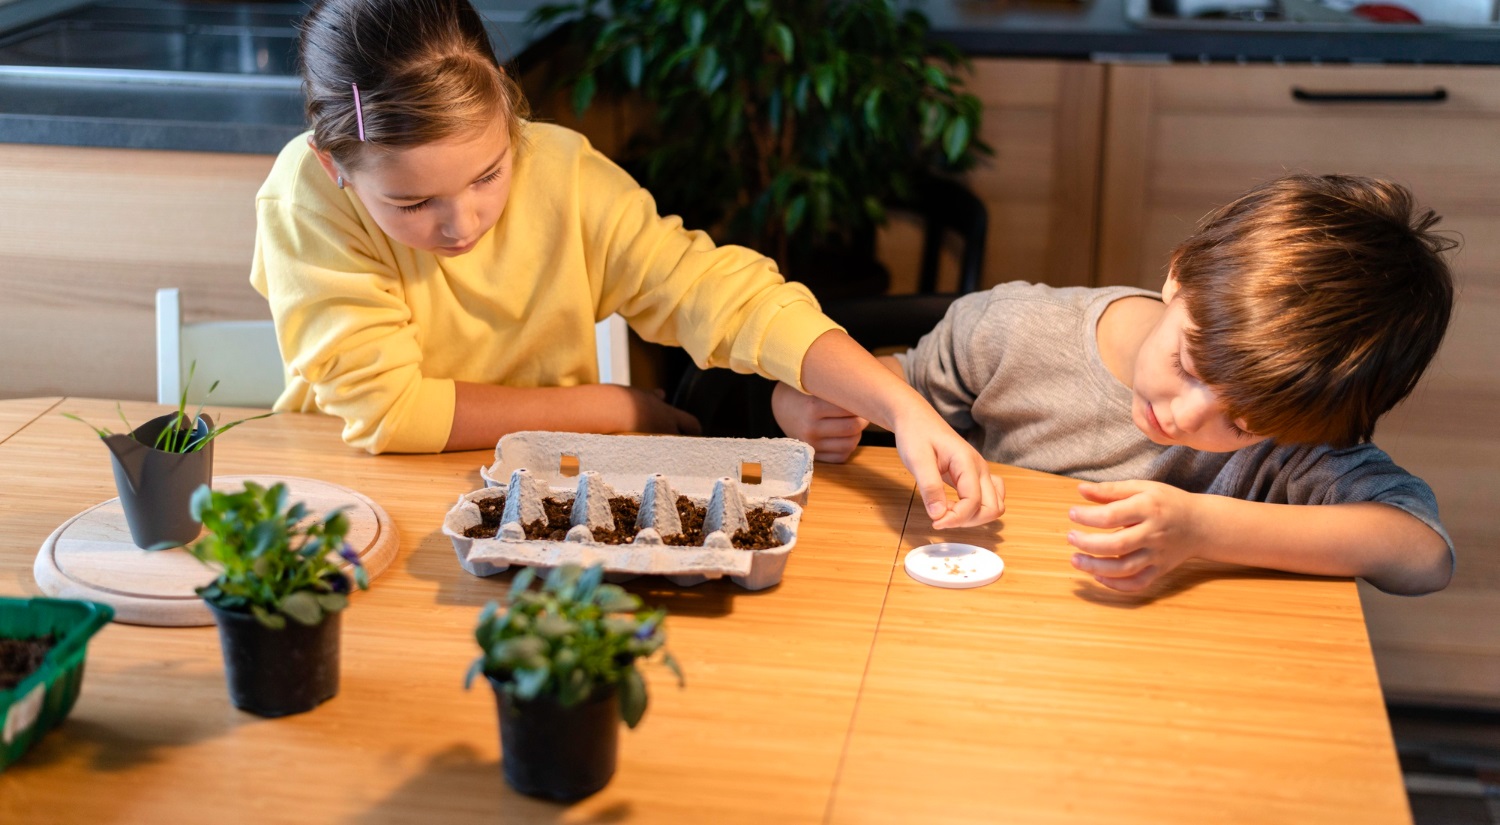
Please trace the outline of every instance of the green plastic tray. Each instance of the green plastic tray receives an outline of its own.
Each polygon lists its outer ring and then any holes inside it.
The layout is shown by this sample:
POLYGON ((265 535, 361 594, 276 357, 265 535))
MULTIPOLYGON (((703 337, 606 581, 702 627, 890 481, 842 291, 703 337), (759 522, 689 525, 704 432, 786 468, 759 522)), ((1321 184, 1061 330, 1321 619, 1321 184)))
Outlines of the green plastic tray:
POLYGON ((91 602, 42 598, 20 599, 0 597, 0 637, 27 639, 53 634, 58 642, 47 654, 39 668, 14 688, 0 692, 0 771, 19 759, 37 739, 64 720, 76 701, 82 684, 87 643, 93 635, 113 618, 114 612, 110 606, 91 602))

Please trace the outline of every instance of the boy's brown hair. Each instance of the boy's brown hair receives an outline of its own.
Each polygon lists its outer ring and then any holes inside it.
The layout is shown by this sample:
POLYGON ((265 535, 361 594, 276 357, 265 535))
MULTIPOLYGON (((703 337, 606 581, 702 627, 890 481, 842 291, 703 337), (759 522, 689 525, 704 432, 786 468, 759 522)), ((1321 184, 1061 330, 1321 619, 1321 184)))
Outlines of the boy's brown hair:
POLYGON ((529 116, 528 104, 518 84, 497 62, 482 19, 468 0, 322 0, 314 4, 300 22, 299 59, 307 115, 316 147, 330 153, 343 169, 358 169, 373 151, 405 148, 472 133, 503 117, 515 147, 520 143, 522 122, 529 116), (360 104, 357 111, 352 85, 358 85, 360 104), (362 114, 364 139, 359 135, 362 114))
POLYGON ((1185 335, 1187 352, 1202 381, 1216 390, 1231 420, 1242 420, 1251 432, 1283 442, 1345 447, 1372 439, 1377 419, 1410 393, 1440 346, 1454 303, 1451 277, 1442 253, 1457 244, 1431 230, 1439 218, 1432 210, 1418 207, 1407 188, 1388 181, 1345 175, 1292 175, 1261 185, 1206 217, 1197 232, 1174 250, 1172 269, 1193 326, 1185 335))

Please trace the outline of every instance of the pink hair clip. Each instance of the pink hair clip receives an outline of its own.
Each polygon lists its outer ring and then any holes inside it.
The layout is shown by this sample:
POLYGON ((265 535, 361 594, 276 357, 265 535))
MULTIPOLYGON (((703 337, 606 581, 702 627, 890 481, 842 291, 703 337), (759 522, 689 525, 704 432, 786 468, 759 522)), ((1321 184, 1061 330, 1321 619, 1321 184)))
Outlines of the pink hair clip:
POLYGON ((359 140, 362 142, 366 141, 365 129, 363 121, 362 106, 359 92, 357 84, 351 83, 351 87, 353 91, 353 97, 355 106, 359 140))

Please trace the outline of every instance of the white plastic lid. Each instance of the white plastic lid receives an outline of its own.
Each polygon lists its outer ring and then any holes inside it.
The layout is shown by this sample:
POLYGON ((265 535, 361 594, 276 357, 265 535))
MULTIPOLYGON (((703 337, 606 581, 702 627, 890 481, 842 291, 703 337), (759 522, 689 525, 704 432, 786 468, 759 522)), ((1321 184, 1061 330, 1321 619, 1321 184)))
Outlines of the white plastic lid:
POLYGON ((935 543, 914 548, 906 556, 904 566, 907 574, 917 581, 936 587, 959 589, 980 587, 996 581, 1003 574, 1004 562, 998 555, 986 549, 973 545, 957 543, 935 543))

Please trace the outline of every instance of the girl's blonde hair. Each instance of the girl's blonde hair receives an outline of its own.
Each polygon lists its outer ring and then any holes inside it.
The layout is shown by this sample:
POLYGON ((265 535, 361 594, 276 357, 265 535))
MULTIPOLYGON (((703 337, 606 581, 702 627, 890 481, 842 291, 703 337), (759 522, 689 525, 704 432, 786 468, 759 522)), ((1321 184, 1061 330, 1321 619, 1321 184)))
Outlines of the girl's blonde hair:
POLYGON ((529 106, 518 84, 497 62, 481 17, 467 0, 318 0, 300 22, 299 57, 307 118, 313 129, 313 143, 346 169, 357 169, 374 152, 411 147, 484 129, 498 117, 504 120, 513 145, 519 146, 529 106))

